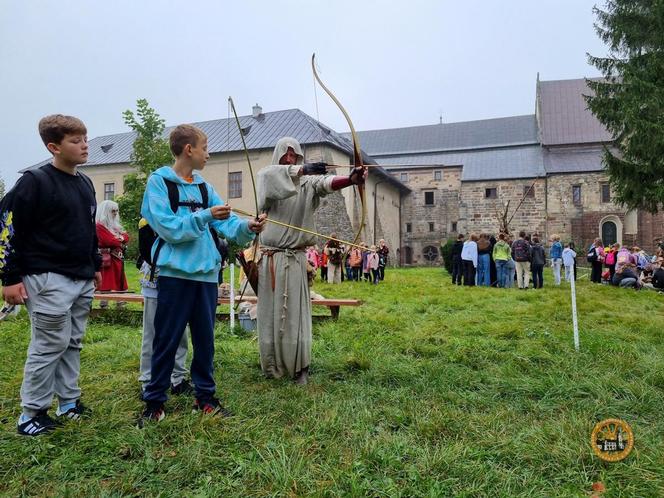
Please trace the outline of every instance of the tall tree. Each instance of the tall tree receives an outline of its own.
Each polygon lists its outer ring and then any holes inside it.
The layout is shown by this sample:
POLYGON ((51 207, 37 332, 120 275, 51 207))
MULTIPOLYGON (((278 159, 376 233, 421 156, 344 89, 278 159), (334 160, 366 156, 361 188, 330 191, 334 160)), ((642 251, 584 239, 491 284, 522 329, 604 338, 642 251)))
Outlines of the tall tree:
POLYGON ((661 209, 664 202, 664 0, 607 0, 604 9, 593 7, 597 18, 595 28, 599 36, 608 46, 610 50, 607 57, 595 57, 588 54, 589 62, 598 68, 604 76, 603 80, 587 81, 595 95, 586 97, 589 108, 614 137, 617 151, 605 151, 604 161, 612 187, 619 202, 630 208, 640 208, 654 213, 661 209))
POLYGON ((136 168, 136 172, 124 176, 124 194, 117 199, 124 226, 135 232, 140 216, 140 209, 148 176, 159 167, 172 162, 172 156, 168 142, 163 136, 165 122, 154 109, 150 107, 147 99, 138 99, 136 107, 136 113, 130 110, 123 111, 124 122, 136 133, 130 164, 136 168))

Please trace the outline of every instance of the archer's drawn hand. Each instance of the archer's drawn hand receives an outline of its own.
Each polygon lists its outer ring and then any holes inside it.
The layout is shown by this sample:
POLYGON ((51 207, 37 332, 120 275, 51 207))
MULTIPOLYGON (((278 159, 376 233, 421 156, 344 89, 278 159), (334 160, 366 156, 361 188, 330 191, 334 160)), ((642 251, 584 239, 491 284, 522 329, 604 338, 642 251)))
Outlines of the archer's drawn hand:
POLYGON ((23 283, 22 282, 17 284, 9 286, 3 288, 2 292, 4 301, 8 304, 13 305, 24 304, 28 296, 23 283))
POLYGON ((327 170, 327 163, 323 162, 317 162, 315 163, 307 163, 302 166, 302 175, 317 175, 326 174, 327 170))
POLYGON ((363 167, 355 167, 352 171, 349 177, 351 182, 356 185, 364 184, 365 180, 368 175, 368 170, 363 167))
POLYGON ((267 214, 263 213, 257 219, 249 220, 248 225, 249 230, 255 233, 260 233, 264 230, 267 219, 267 214))
POLYGON ((218 220, 224 220, 229 218, 231 211, 230 206, 224 205, 218 205, 210 208, 211 213, 213 217, 218 220))

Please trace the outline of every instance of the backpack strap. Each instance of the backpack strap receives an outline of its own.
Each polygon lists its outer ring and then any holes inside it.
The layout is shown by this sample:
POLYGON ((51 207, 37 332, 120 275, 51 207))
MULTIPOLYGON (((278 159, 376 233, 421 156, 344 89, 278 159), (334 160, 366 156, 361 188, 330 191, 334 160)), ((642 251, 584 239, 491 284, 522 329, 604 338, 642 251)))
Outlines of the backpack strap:
POLYGON ((78 173, 86 184, 88 185, 93 196, 93 199, 95 196, 95 192, 93 184, 90 178, 86 175, 80 172, 78 172, 78 173))
POLYGON ((176 183, 170 180, 164 178, 164 181, 167 187, 169 200, 172 210, 175 214, 179 207, 187 207, 194 211, 200 208, 208 208, 208 193, 206 184, 204 183, 197 184, 201 194, 202 202, 194 201, 181 201, 179 197, 179 191, 176 183))
POLYGON ((164 181, 167 188, 168 194, 171 210, 175 213, 177 212, 179 205, 179 194, 178 189, 176 183, 170 180, 164 178, 164 181))
POLYGON ((33 176, 37 185, 38 193, 38 209, 42 210, 43 206, 43 202, 49 203, 50 199, 47 201, 43 201, 44 197, 41 193, 45 192, 45 188, 51 187, 50 177, 49 173, 40 167, 33 169, 27 170, 24 174, 29 174, 33 176))
POLYGON ((207 209, 209 206, 209 199, 207 185, 205 182, 197 184, 199 188, 201 195, 203 208, 207 209))
MULTIPOLYGON (((209 197, 207 185, 205 182, 198 184, 201 195, 203 207, 206 209, 209 208, 209 197)), ((223 262, 223 257, 220 240, 218 234, 210 224, 209 226, 209 230, 213 240, 215 246, 222 256, 222 260, 223 262)))
MULTIPOLYGON (((176 213, 180 204, 179 197, 179 193, 176 182, 163 178, 165 184, 167 188, 167 192, 171 209, 175 213, 176 213)), ((156 265, 161 250, 165 242, 163 239, 157 236, 157 244, 154 255, 152 258, 152 262, 150 266, 150 275, 149 280, 153 283, 156 269, 156 265)))

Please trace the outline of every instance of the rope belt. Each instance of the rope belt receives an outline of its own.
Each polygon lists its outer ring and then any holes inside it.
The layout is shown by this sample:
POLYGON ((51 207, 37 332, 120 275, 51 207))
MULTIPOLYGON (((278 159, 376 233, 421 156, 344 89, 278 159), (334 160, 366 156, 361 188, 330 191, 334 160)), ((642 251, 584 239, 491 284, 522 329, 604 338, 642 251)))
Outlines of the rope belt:
MULTIPOLYGON (((273 255, 277 253, 284 253, 287 257, 285 268, 289 268, 289 261, 291 257, 295 257, 297 253, 301 253, 305 251, 305 248, 295 248, 291 249, 287 248, 262 248, 261 251, 262 255, 267 256, 271 279, 271 286, 273 293, 275 289, 275 281, 276 279, 274 267, 274 262, 273 255)), ((287 281, 286 283, 286 289, 287 287, 287 281)), ((287 272, 286 277, 287 279, 287 272)))

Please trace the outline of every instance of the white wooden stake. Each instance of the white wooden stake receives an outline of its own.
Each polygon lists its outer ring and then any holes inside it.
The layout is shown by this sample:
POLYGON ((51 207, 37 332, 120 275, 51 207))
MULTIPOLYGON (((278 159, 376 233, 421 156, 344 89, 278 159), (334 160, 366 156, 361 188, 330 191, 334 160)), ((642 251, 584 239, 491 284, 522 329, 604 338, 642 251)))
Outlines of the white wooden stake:
POLYGON ((575 281, 574 276, 572 271, 571 286, 571 291, 572 311, 573 325, 574 341, 575 349, 578 353, 580 347, 579 340, 579 336, 577 315, 576 298, 575 285, 575 281))
POLYGON ((230 329, 233 330, 235 325, 235 312, 234 308, 235 296, 235 278, 234 273, 235 263, 231 262, 229 265, 230 269, 230 329))

